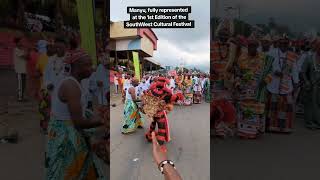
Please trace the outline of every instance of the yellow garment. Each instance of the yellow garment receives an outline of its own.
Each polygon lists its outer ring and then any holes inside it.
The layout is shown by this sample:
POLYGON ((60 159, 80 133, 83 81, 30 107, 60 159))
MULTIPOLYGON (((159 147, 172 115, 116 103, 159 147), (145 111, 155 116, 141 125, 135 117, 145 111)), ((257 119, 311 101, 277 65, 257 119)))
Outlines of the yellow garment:
POLYGON ((185 78, 184 81, 186 87, 191 87, 192 85, 192 79, 185 78))
POLYGON ((260 53, 258 54, 254 57, 249 57, 247 53, 243 53, 239 58, 238 62, 237 63, 240 69, 245 69, 253 72, 254 73, 258 72, 256 71, 261 71, 261 68, 262 70, 264 63, 263 65, 264 56, 260 53))
POLYGON ((48 63, 48 57, 46 53, 43 53, 39 55, 36 66, 37 71, 39 72, 41 76, 40 77, 40 86, 43 90, 43 78, 44 72, 48 63))

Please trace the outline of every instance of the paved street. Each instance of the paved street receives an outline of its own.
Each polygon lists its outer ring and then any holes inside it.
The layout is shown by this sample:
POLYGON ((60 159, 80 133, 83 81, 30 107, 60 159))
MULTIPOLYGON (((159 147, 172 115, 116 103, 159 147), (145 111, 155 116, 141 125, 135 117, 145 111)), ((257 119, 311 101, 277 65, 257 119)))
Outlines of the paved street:
MULTIPOLYGON (((211 140, 211 170, 212 174, 211 179, 218 180, 317 180, 320 160, 320 131, 311 131, 304 129, 302 119, 295 121, 295 131, 292 135, 276 134, 267 134, 256 140, 241 140, 237 138, 222 140, 217 139, 211 140)), ((208 122, 209 106, 205 104, 189 107, 177 107, 169 116, 173 140, 168 145, 169 157, 175 161, 178 168, 185 180, 209 180, 209 127, 208 122)), ((27 111, 20 113, 0 113, 0 121, 8 124, 9 128, 18 131, 20 138, 18 144, 0 144, 0 179, 7 180, 40 180, 44 179, 44 148, 43 144, 44 138, 40 133, 39 122, 35 102, 29 102, 21 105, 27 111), (32 106, 35 110, 30 110, 32 106)), ((162 180, 162 176, 153 162, 151 154, 151 145, 144 140, 144 132, 148 126, 143 130, 138 130, 135 134, 122 135, 120 131, 123 107, 118 97, 113 96, 112 101, 118 107, 111 107, 111 176, 112 180, 162 180)), ((15 98, 15 81, 14 74, 2 71, 1 77, 8 77, 0 82, 6 81, 6 88, 0 88, 1 94, 1 107, 8 109, 8 102, 15 98)), ((18 105, 12 103, 11 108, 18 105)))
POLYGON ((26 103, 17 103, 15 99, 16 91, 16 81, 14 71, 6 70, 0 70, 0 83, 4 86, 0 88, 0 96, 1 102, 0 107, 2 110, 0 116, 0 134, 4 134, 5 128, 9 131, 17 131, 19 135, 19 139, 17 144, 0 143, 0 180, 22 180, 26 179, 35 180, 40 180, 44 179, 44 144, 45 140, 43 135, 40 133, 39 120, 36 102, 30 101, 26 103), (3 123, 7 124, 7 128, 3 124, 3 123))
POLYGON ((303 123, 301 119, 297 119, 294 125, 295 127, 295 132, 289 135, 283 134, 266 134, 258 140, 241 140, 236 138, 232 139, 221 140, 217 139, 211 140, 211 173, 212 171, 211 180, 294 180, 314 180, 319 179, 320 145, 320 131, 309 131, 303 127, 303 123))
POLYGON ((10 129, 16 130, 19 134, 19 142, 16 144, 0 144, 0 180, 22 180, 26 179, 35 180, 40 180, 44 179, 44 149, 45 151, 44 144, 45 140, 43 135, 41 135, 39 126, 39 122, 38 117, 30 114, 26 116, 22 114, 21 115, 9 116, 0 116, 1 121, 5 120, 8 124, 10 129))
MULTIPOLYGON (((177 168, 182 175, 184 180, 208 180, 210 175, 209 142, 209 104, 204 103, 200 105, 194 105, 191 107, 175 107, 174 111, 168 115, 170 125, 172 141, 167 144, 169 158, 173 160, 176 164, 177 168)), ((148 129, 150 121, 149 123, 148 119, 144 129, 139 129, 134 134, 122 135, 120 131, 123 110, 123 106, 120 101, 121 100, 116 101, 117 107, 111 107, 111 180, 163 180, 163 177, 158 170, 152 158, 152 145, 146 141, 144 137, 144 133, 148 129)))

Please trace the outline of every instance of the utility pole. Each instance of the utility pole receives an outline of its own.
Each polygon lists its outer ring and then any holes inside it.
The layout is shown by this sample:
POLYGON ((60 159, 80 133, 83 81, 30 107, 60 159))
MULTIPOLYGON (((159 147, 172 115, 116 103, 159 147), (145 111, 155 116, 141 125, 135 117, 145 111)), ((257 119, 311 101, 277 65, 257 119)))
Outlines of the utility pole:
POLYGON ((216 19, 219 15, 219 11, 218 13, 219 9, 219 3, 220 5, 219 0, 215 0, 215 2, 214 0, 215 3, 214 7, 215 5, 214 10, 214 17, 216 17, 216 19))
POLYGON ((238 13, 238 18, 240 22, 241 19, 241 9, 240 5, 237 5, 238 13))
POLYGON ((219 8, 220 3, 219 1, 221 0, 217 0, 213 1, 215 2, 213 10, 214 10, 213 23, 211 28, 209 29, 213 29, 211 31, 212 35, 212 39, 216 38, 215 37, 215 29, 217 28, 218 24, 219 8))

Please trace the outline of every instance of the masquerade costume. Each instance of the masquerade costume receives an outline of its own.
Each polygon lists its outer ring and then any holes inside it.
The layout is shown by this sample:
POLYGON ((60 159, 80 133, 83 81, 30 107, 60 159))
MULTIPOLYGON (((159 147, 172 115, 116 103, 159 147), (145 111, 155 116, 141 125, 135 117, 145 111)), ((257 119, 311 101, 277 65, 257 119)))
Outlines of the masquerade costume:
MULTIPOLYGON (((157 135, 157 139, 160 145, 164 145, 165 142, 169 142, 170 140, 170 130, 167 116, 167 112, 172 110, 173 108, 173 103, 184 98, 182 94, 173 94, 171 90, 165 86, 171 82, 167 79, 162 77, 159 77, 156 81, 151 84, 150 88, 145 94, 143 98, 146 98, 146 96, 152 97, 158 99, 158 102, 162 101, 163 103, 159 106, 153 108, 156 108, 155 113, 151 113, 151 117, 153 121, 151 123, 149 131, 146 133, 146 137, 148 141, 151 141, 151 132, 156 130, 156 126, 158 126, 158 130, 156 134, 157 135)), ((152 106, 150 103, 146 102, 148 100, 144 99, 145 106, 152 106)), ((144 109, 150 108, 148 107, 144 107, 144 109)), ((146 115, 147 114, 149 113, 145 111, 146 115)))

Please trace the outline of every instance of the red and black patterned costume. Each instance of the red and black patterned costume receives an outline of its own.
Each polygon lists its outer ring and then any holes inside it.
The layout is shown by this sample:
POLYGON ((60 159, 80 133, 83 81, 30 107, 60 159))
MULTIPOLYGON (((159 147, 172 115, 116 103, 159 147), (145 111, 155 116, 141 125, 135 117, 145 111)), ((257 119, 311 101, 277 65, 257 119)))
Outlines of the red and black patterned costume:
POLYGON ((144 93, 150 96, 154 96, 159 98, 164 104, 163 108, 155 114, 152 118, 153 120, 147 133, 146 132, 146 137, 148 141, 151 141, 151 133, 156 130, 156 126, 158 126, 158 130, 156 133, 157 139, 160 145, 162 145, 166 142, 170 142, 170 132, 167 115, 166 115, 169 110, 170 112, 173 108, 173 103, 178 101, 179 100, 183 100, 183 95, 181 94, 173 94, 171 90, 165 86, 169 85, 169 80, 163 77, 159 77, 152 83, 149 89, 144 93))

